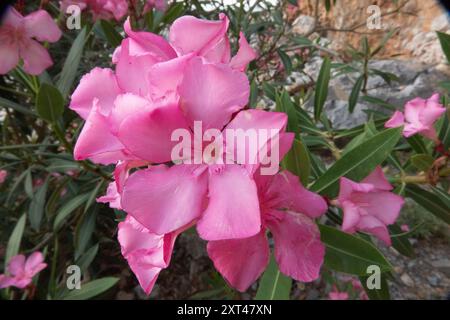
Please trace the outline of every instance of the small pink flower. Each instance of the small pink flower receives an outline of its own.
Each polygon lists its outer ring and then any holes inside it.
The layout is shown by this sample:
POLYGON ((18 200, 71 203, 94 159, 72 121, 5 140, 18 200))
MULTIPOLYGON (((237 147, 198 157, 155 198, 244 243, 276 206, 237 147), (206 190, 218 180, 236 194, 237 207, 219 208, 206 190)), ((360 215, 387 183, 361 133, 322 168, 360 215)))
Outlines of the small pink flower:
POLYGON ((41 252, 34 252, 27 258, 23 255, 17 255, 11 258, 8 265, 6 274, 0 275, 0 289, 12 286, 16 287, 21 289, 26 287, 32 282, 32 278, 46 267, 48 265, 44 262, 44 258, 41 252))
POLYGON ((410 227, 406 224, 402 224, 400 227, 400 229, 404 232, 408 232, 410 231, 410 227))
POLYGON ((385 127, 390 128, 395 127, 404 126, 403 134, 406 138, 416 134, 420 134, 434 141, 438 141, 437 133, 433 125, 436 121, 446 110, 439 102, 439 94, 435 93, 429 99, 416 98, 407 102, 405 106, 405 112, 396 111, 390 119, 385 123, 385 127))
POLYGON ((35 75, 41 74, 42 72, 53 64, 52 60, 48 52, 38 41, 57 42, 61 36, 61 32, 51 16, 45 10, 38 10, 24 17, 18 12, 14 8, 10 8, 6 14, 0 27, 0 74, 6 74, 18 65, 20 57, 24 62, 24 69, 27 73, 35 75))
POLYGON ((60 1, 60 11, 66 12, 67 8, 72 5, 76 5, 82 10, 88 10, 92 15, 94 20, 101 19, 107 19, 105 20, 114 19, 119 20, 127 14, 128 10, 128 5, 127 0, 64 0, 60 1))
POLYGON ((0 170, 0 184, 4 183, 7 177, 8 173, 6 170, 0 170))
POLYGON ((336 291, 333 291, 329 292, 329 299, 332 300, 348 300, 349 298, 349 296, 347 292, 340 292, 335 288, 333 289, 336 291))
POLYGON ((281 272, 299 281, 309 282, 318 278, 326 247, 320 242, 320 233, 313 219, 323 214, 327 209, 326 202, 318 195, 305 189, 300 183, 297 177, 285 171, 272 176, 257 176, 258 195, 262 221, 262 227, 260 232, 248 238, 213 241, 208 242, 207 251, 216 268, 229 283, 233 287, 243 292, 260 276, 268 264, 270 252, 266 231, 270 230, 274 240, 274 255, 281 272))
POLYGON ((353 233, 357 231, 362 231, 374 235, 388 245, 392 245, 388 230, 386 226, 394 223, 399 215, 402 206, 404 202, 403 198, 391 192, 392 187, 386 179, 380 167, 377 167, 373 172, 359 183, 355 182, 344 177, 340 178, 340 190, 337 202, 339 206, 343 209, 344 215, 343 219, 342 230, 349 233, 353 233))

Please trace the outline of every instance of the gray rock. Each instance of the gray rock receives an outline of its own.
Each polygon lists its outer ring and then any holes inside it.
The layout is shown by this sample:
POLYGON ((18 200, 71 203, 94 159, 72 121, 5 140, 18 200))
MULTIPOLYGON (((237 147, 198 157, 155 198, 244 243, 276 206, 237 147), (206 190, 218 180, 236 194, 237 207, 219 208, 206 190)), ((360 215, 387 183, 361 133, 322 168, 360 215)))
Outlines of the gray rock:
POLYGON ((315 20, 313 17, 305 15, 299 15, 292 24, 292 32, 301 35, 306 35, 310 33, 314 29, 315 25, 315 20))
POLYGON ((414 284, 414 280, 408 275, 410 274, 404 273, 403 273, 400 278, 402 282, 406 285, 410 287, 413 287, 415 283, 414 284))
POLYGON ((443 258, 443 259, 436 260, 431 262, 431 265, 435 268, 439 270, 441 272, 445 274, 449 277, 450 277, 450 259, 443 258))

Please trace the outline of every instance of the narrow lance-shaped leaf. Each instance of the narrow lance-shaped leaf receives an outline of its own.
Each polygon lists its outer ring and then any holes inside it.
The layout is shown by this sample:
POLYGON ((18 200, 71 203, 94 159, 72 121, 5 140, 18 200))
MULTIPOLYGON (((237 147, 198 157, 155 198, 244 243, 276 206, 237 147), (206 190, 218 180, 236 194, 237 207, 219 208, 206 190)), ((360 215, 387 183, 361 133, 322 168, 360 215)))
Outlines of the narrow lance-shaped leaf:
POLYGON ((68 54, 63 67, 57 86, 64 98, 68 95, 70 91, 74 81, 77 76, 77 72, 80 62, 88 34, 87 27, 84 27, 83 29, 76 38, 71 47, 68 54))
POLYGON ((438 38, 440 42, 442 49, 449 63, 450 63, 450 35, 442 32, 437 31, 438 38))
POLYGON ((353 112, 358 100, 359 94, 361 90, 362 85, 364 80, 364 76, 362 75, 357 79, 349 97, 349 112, 351 113, 353 112))
POLYGON ((333 197, 337 194, 338 181, 340 177, 344 176, 355 181, 360 181, 368 175, 379 165, 386 159, 399 140, 401 135, 402 127, 394 128, 383 131, 366 140, 366 142, 357 146, 345 154, 337 161, 312 185, 311 190, 320 193, 326 194, 333 197))
POLYGON ((331 62, 329 58, 325 56, 321 67, 316 85, 314 104, 314 117, 317 122, 320 119, 323 109, 328 93, 328 87, 330 78, 331 66, 331 62))
POLYGON ((258 289, 254 300, 289 300, 290 292, 292 283, 292 279, 282 274, 279 270, 275 260, 272 255, 269 264, 260 281, 258 289))
POLYGON ((75 290, 70 291, 67 295, 63 297, 63 300, 86 300, 94 297, 108 290, 112 287, 117 283, 119 279, 114 277, 105 277, 103 278, 97 279, 87 283, 81 285, 81 289, 75 290))
POLYGON ((29 209, 29 219, 31 227, 35 230, 39 230, 44 212, 46 202, 46 198, 49 181, 50 180, 46 179, 43 185, 39 187, 30 204, 29 209))
POLYGON ((43 83, 40 88, 36 101, 36 108, 39 116, 50 123, 55 123, 62 115, 64 111, 64 99, 58 89, 47 83, 43 83))
POLYGON ((350 234, 345 233, 332 227, 323 225, 319 225, 322 241, 326 246, 325 265, 333 270, 350 274, 365 276, 367 275, 367 268, 372 265, 377 265, 382 272, 389 271, 392 267, 383 255, 372 243, 350 234))
POLYGON ((11 257, 12 257, 18 254, 25 226, 26 220, 26 214, 23 214, 18 221, 8 241, 5 258, 5 269, 11 257))
POLYGON ((412 185, 408 185, 405 190, 405 195, 411 198, 423 208, 442 220, 450 225, 450 207, 444 202, 443 202, 439 196, 428 191, 418 186, 412 185))

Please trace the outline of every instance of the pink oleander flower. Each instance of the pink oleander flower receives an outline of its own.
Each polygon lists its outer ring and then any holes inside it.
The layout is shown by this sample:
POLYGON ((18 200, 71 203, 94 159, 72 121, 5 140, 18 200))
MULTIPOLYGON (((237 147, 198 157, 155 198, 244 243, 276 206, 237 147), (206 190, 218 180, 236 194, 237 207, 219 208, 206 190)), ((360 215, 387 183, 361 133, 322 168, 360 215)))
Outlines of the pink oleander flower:
POLYGON ((17 255, 11 258, 8 264, 7 273, 0 275, 0 289, 9 287, 11 286, 23 289, 29 285, 32 281, 32 278, 46 267, 48 265, 44 262, 44 258, 41 252, 34 252, 27 258, 23 255, 17 255))
POLYGON ((24 17, 12 7, 7 10, 0 27, 0 74, 5 74, 15 68, 19 63, 20 59, 24 61, 23 69, 28 73, 34 75, 39 75, 53 64, 52 60, 48 52, 38 41, 45 42, 54 42, 58 41, 62 34, 60 30, 50 15, 45 10, 38 10, 24 17))
POLYGON ((206 21, 190 17, 183 17, 176 20, 171 28, 170 37, 174 39, 170 44, 163 38, 152 33, 132 31, 128 19, 124 26, 128 36, 116 50, 112 59, 116 66, 115 70, 96 68, 82 78, 79 85, 72 96, 70 107, 87 121, 75 146, 74 158, 80 160, 88 158, 95 162, 106 164, 114 163, 121 160, 134 160, 145 159, 155 164, 170 161, 171 151, 176 143, 170 139, 172 132, 178 128, 190 128, 194 120, 201 121, 208 127, 221 128, 228 123, 232 115, 244 107, 248 101, 249 89, 248 79, 242 71, 255 54, 242 36, 240 40, 241 47, 236 56, 229 60, 217 60, 224 50, 220 47, 216 48, 226 35, 228 21, 226 17, 219 21, 206 21), (185 38, 190 22, 203 29, 205 34, 197 34, 195 45, 177 40, 185 38))
POLYGON ((349 233, 353 233, 357 231, 365 232, 373 235, 388 245, 391 245, 390 235, 386 226, 394 223, 396 220, 404 203, 404 198, 391 192, 392 187, 386 179, 380 167, 377 167, 373 172, 359 183, 353 181, 344 177, 340 178, 340 189, 336 204, 341 207, 343 211, 343 219, 342 230, 349 233))
POLYGON ((333 287, 333 291, 329 292, 329 299, 332 300, 348 300, 349 298, 349 294, 346 292, 342 292, 338 291, 338 290, 334 285, 333 287))
POLYGON ((405 224, 402 224, 400 227, 400 229, 404 232, 409 232, 410 230, 410 229, 409 225, 405 224))
POLYGON ((263 226, 258 234, 247 238, 209 241, 207 247, 208 254, 213 261, 215 267, 229 283, 233 287, 240 291, 246 291, 251 284, 256 281, 265 269, 269 261, 270 252, 266 231, 270 231, 274 240, 275 259, 281 272, 299 281, 309 282, 318 278, 326 247, 321 243, 319 230, 313 219, 323 214, 327 209, 327 205, 321 196, 309 191, 303 187, 296 176, 287 171, 283 171, 275 175, 269 176, 254 175, 257 182, 260 211, 263 226))
POLYGON ((6 170, 0 170, 0 184, 3 184, 5 181, 7 177, 8 173, 6 170))
POLYGON ((438 139, 436 131, 433 125, 437 120, 446 110, 439 102, 439 94, 435 93, 429 99, 416 98, 407 102, 405 106, 405 112, 396 111, 390 119, 385 123, 385 127, 390 128, 395 127, 404 126, 403 134, 406 138, 416 134, 420 134, 438 143, 438 139))
POLYGON ((127 14, 128 10, 128 5, 127 0, 64 0, 60 1, 60 11, 66 12, 67 8, 72 5, 77 5, 82 10, 88 10, 92 15, 94 20, 101 19, 107 20, 112 19, 120 20, 127 14))

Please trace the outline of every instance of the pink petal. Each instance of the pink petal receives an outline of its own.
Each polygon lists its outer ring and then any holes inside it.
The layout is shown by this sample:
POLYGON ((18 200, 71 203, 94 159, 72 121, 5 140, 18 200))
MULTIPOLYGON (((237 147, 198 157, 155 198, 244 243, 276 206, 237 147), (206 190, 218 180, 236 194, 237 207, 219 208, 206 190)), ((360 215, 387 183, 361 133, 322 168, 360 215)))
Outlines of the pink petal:
POLYGON ((188 129, 187 122, 176 104, 169 105, 158 107, 153 110, 140 112, 126 118, 122 123, 119 130, 118 136, 120 140, 131 153, 137 157, 155 163, 160 163, 167 162, 172 160, 171 154, 173 147, 179 142, 171 140, 172 133, 178 129, 188 129))
POLYGON ((380 221, 376 218, 372 216, 363 216, 357 227, 359 231, 360 230, 367 233, 372 234, 379 239, 389 246, 391 245, 391 240, 387 227, 380 221))
POLYGON ((7 25, 16 27, 20 26, 23 22, 23 17, 14 7, 10 6, 7 10, 7 13, 5 13, 1 22, 2 22, 2 25, 7 25))
POLYGON ((288 171, 285 170, 277 174, 268 178, 266 187, 259 190, 260 201, 264 203, 266 208, 288 210, 307 215, 312 218, 315 218, 320 216, 326 212, 328 207, 325 200, 319 195, 304 188, 302 184, 300 183, 299 178, 288 171))
POLYGON ((376 169, 360 182, 364 183, 371 184, 377 189, 389 191, 393 189, 392 185, 389 183, 387 179, 386 179, 381 167, 377 165, 376 169))
POLYGON ((46 69, 53 65, 52 60, 47 50, 42 45, 35 41, 31 39, 21 44, 19 51, 20 57, 24 60, 24 64, 23 69, 28 73, 34 75, 38 75, 42 73, 46 69))
POLYGON ((352 233, 355 231, 355 227, 358 223, 360 220, 360 216, 358 207, 353 202, 349 201, 344 201, 339 205, 341 205, 343 212, 343 216, 342 231, 352 233))
POLYGON ((25 266, 25 270, 26 274, 32 277, 44 269, 47 265, 44 261, 44 257, 42 253, 40 252, 34 252, 26 259, 25 266))
POLYGON ((125 221, 119 224, 118 238, 121 245, 122 253, 127 260, 132 270, 146 294, 150 294, 153 287, 161 270, 168 267, 176 236, 182 231, 178 231, 164 235, 157 235, 151 232, 136 221, 132 217, 128 216, 125 221))
POLYGON ((203 129, 213 128, 222 129, 226 123, 230 120, 232 114, 241 109, 247 104, 249 95, 249 85, 247 77, 242 73, 236 71, 225 65, 221 65, 209 64, 202 62, 201 58, 193 58, 188 64, 185 70, 184 78, 179 87, 180 104, 188 119, 192 122, 195 120, 202 121, 203 129))
POLYGON ((108 115, 113 107, 116 97, 121 93, 114 72, 110 69, 95 68, 90 72, 82 77, 78 86, 75 90, 71 97, 70 108, 79 114, 83 119, 87 119, 92 107, 94 98, 98 99, 98 103, 100 108, 100 112, 105 115, 108 115))
POLYGON ((213 63, 223 63, 227 64, 230 62, 231 54, 231 49, 229 40, 225 35, 220 42, 219 42, 211 49, 204 54, 204 57, 208 62, 213 63))
POLYGON ((273 218, 268 221, 267 225, 271 232, 274 238, 275 248, 275 258, 279 266, 281 272, 299 281, 305 282, 309 282, 318 278, 323 261, 325 252, 325 248, 320 239, 320 233, 317 226, 312 219, 304 215, 298 214, 293 214, 286 211, 284 212, 272 212, 273 218))
POLYGON ((192 55, 184 55, 184 56, 155 64, 150 69, 148 75, 148 81, 150 88, 150 95, 153 100, 163 99, 178 98, 177 89, 183 78, 186 65, 192 57, 192 55))
MULTIPOLYGON (((249 110, 244 110, 239 112, 230 123, 226 126, 225 131, 229 130, 235 133, 242 132, 250 137, 244 144, 236 133, 233 140, 226 139, 226 153, 241 164, 259 164, 259 159, 268 153, 262 151, 265 146, 269 149, 271 139, 274 139, 271 144, 279 146, 280 133, 284 130, 287 123, 287 117, 285 113, 277 112, 271 112, 253 109, 249 110)), ((279 155, 278 157, 278 162, 282 160, 279 155)))
POLYGON ((416 125, 420 123, 421 123, 419 117, 420 114, 425 107, 426 105, 426 100, 425 100, 421 98, 414 98, 406 103, 405 106, 405 117, 406 121, 412 124, 416 125))
POLYGON ((62 33, 53 19, 45 10, 39 10, 27 15, 24 19, 24 23, 27 35, 30 37, 33 37, 40 41, 55 42, 59 40, 62 35, 62 33))
MULTIPOLYGON (((14 69, 19 62, 19 50, 18 46, 13 43, 3 43, 0 47, 0 74, 6 74, 13 69, 14 69)), ((1 41, 7 41, 7 39, 3 40, 1 41)), ((1 40, 1 35, 0 38, 1 40)))
POLYGON ((231 286, 242 292, 246 291, 250 285, 254 283, 259 277, 267 266, 269 259, 269 248, 267 239, 264 230, 249 238, 213 241, 208 242, 207 248, 208 254, 213 262, 215 267, 224 278, 229 282, 231 286), (245 265, 243 265, 242 261, 245 261, 245 265))
POLYGON ((107 188, 107 192, 106 195, 97 198, 96 201, 100 203, 109 203, 110 208, 122 209, 121 206, 121 197, 119 193, 118 194, 117 186, 115 181, 114 181, 110 183, 109 183, 107 188))
POLYGON ((175 51, 167 41, 162 37, 158 35, 148 32, 136 32, 132 30, 129 17, 124 24, 124 29, 126 33, 132 40, 130 53, 131 55, 150 54, 154 56, 159 61, 163 61, 173 59, 177 57, 177 55, 175 51))
POLYGON ((225 165, 221 166, 210 166, 209 171, 209 203, 207 208, 197 225, 197 229, 201 237, 206 240, 220 240, 242 238, 246 238, 254 235, 260 231, 261 227, 261 223, 258 198, 256 185, 245 168, 238 165, 225 165))
POLYGON ((401 209, 404 203, 404 199, 402 197, 391 192, 383 191, 375 191, 377 192, 363 193, 357 193, 353 195, 353 202, 357 205, 363 208, 364 211, 371 215, 376 217, 385 224, 393 224, 399 216, 401 209))
POLYGON ((127 37, 122 43, 120 52, 116 66, 116 74, 119 87, 125 92, 129 92, 137 95, 144 96, 148 94, 148 81, 147 79, 149 70, 155 63, 160 62, 158 58, 149 53, 146 53, 137 55, 133 55, 131 46, 133 44, 131 39, 127 37))
POLYGON ((420 114, 419 117, 420 121, 426 126, 430 127, 430 129, 433 125, 446 110, 447 109, 443 107, 443 105, 439 103, 439 94, 434 94, 433 96, 428 99, 427 98, 426 106, 420 114))
POLYGON ((204 20, 191 16, 183 16, 174 21, 170 29, 169 38, 171 43, 181 55, 194 52, 200 55, 207 53, 207 51, 215 47, 222 39, 226 34, 228 28, 229 20, 225 15, 221 14, 219 21, 212 21, 204 20))
POLYGON ((13 278, 3 275, 5 274, 0 274, 0 289, 2 289, 10 287, 14 282, 13 278))
POLYGON ((132 215, 138 221, 152 232, 159 234, 164 234, 175 230, 185 225, 198 218, 203 210, 206 196, 207 182, 207 174, 197 173, 198 166, 188 165, 175 165, 169 168, 163 165, 158 166, 153 166, 148 169, 137 171, 128 178, 125 184, 122 197, 122 205, 125 211, 132 215))
POLYGON ((24 255, 18 255, 11 257, 11 258, 8 263, 8 272, 13 276, 18 276, 24 273, 25 269, 25 265, 26 259, 24 255))
POLYGON ((338 200, 341 204, 342 203, 347 200, 351 200, 352 194, 354 192, 360 192, 365 193, 370 192, 374 190, 375 186, 369 183, 358 183, 351 180, 345 177, 341 177, 340 180, 340 187, 339 191, 338 200))
POLYGON ((347 292, 341 292, 335 291, 337 292, 330 292, 329 295, 329 299, 332 300, 348 300, 349 296, 347 292))
POLYGON ((253 49, 248 43, 246 39, 244 34, 240 31, 239 44, 239 49, 237 53, 231 60, 230 65, 231 67, 240 71, 245 71, 246 68, 249 63, 253 60, 257 58, 257 54, 256 53, 253 49))
POLYGON ((387 128, 391 128, 398 127, 404 125, 404 117, 403 113, 399 111, 395 111, 392 117, 386 122, 384 126, 387 128))
POLYGON ((114 163, 127 158, 123 152, 124 147, 117 138, 111 133, 110 126, 107 118, 100 112, 97 99, 94 99, 94 105, 89 115, 79 136, 74 149, 74 156, 75 160, 83 160, 88 158, 97 163, 106 164, 114 163))
POLYGON ((114 106, 109 116, 109 120, 111 131, 114 135, 118 135, 120 127, 124 120, 131 116, 141 112, 149 111, 153 109, 149 101, 137 95, 131 93, 127 93, 118 95, 114 102, 114 106))

